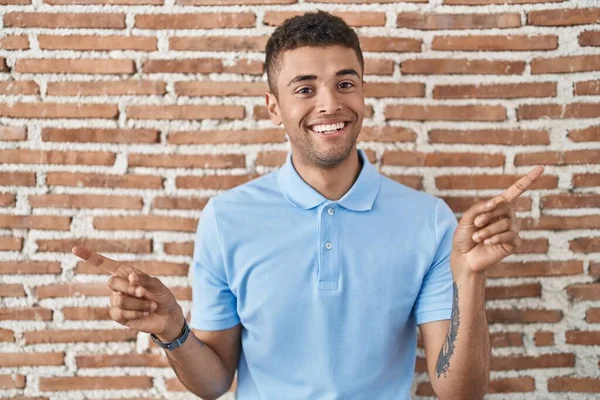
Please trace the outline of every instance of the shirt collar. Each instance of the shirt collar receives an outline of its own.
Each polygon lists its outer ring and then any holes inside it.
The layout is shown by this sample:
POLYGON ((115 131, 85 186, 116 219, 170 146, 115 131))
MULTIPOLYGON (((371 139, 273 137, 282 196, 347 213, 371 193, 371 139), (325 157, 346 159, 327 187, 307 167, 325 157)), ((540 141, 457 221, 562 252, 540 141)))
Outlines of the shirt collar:
MULTIPOLYGON (((379 190, 381 177, 374 166, 370 163, 364 151, 359 149, 359 156, 363 161, 363 165, 357 179, 349 190, 337 203, 345 208, 355 211, 366 211, 371 209, 379 190)), ((291 152, 289 152, 285 163, 279 170, 277 174, 278 185, 284 197, 295 206, 307 210, 315 207, 323 203, 330 201, 319 193, 309 185, 299 176, 292 163, 291 152)))

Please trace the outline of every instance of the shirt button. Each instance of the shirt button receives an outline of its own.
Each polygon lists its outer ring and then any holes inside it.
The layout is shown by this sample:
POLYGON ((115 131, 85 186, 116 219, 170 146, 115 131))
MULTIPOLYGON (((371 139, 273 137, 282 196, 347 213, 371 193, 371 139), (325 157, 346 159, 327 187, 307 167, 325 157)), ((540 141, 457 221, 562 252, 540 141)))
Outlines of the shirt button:
POLYGON ((331 242, 327 242, 325 245, 325 248, 328 250, 332 249, 333 246, 331 242))
POLYGON ((334 215, 334 211, 335 212, 333 208, 329 208, 328 211, 327 211, 329 215, 334 215))

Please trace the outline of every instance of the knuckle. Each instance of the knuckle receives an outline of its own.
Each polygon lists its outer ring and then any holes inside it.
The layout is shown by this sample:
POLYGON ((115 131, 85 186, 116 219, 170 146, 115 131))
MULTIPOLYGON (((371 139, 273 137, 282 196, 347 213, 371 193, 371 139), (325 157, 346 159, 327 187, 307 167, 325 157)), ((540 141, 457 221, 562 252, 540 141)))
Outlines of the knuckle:
POLYGON ((109 314, 112 319, 118 322, 122 321, 122 310, 119 308, 115 307, 111 307, 109 311, 109 314))

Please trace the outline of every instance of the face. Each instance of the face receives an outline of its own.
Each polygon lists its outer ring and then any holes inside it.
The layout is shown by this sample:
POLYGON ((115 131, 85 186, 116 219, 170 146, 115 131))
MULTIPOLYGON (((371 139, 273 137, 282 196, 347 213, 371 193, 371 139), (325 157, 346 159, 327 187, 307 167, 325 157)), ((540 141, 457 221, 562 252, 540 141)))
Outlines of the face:
POLYGON ((278 99, 271 93, 266 94, 267 107, 272 122, 276 125, 284 125, 290 139, 293 158, 323 168, 331 168, 345 160, 356 148, 355 143, 361 128, 364 115, 363 72, 357 57, 353 49, 341 46, 311 47, 306 46, 284 52, 282 56, 282 67, 277 79, 278 99))

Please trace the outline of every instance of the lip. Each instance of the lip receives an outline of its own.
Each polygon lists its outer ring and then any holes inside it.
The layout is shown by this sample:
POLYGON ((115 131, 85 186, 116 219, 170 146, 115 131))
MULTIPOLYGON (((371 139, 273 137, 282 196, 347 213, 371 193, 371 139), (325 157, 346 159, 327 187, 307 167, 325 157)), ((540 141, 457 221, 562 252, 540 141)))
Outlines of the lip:
MULTIPOLYGON (((325 139, 327 139, 339 137, 344 135, 348 130, 350 125, 350 121, 337 121, 340 122, 344 122, 345 124, 344 128, 340 130, 335 133, 329 134, 322 134, 314 131, 309 127, 310 132, 318 137, 325 139)), ((321 125, 319 124, 314 124, 317 125, 321 125)))

